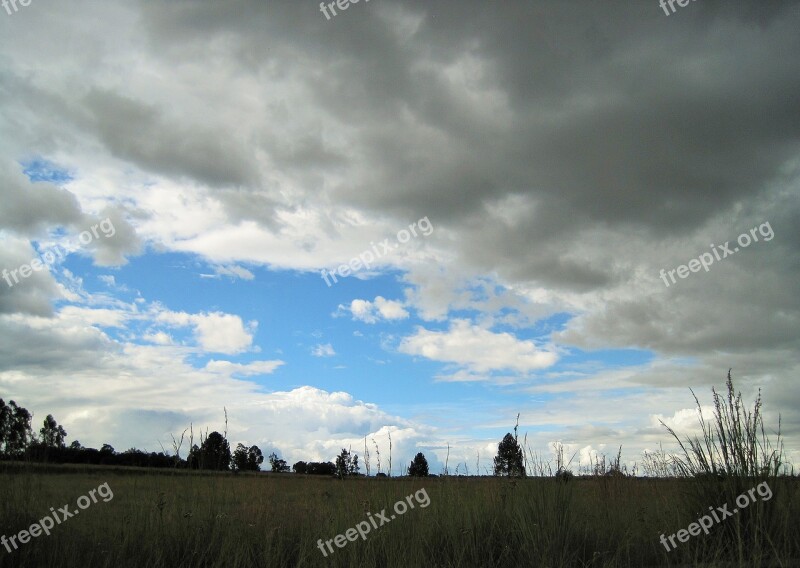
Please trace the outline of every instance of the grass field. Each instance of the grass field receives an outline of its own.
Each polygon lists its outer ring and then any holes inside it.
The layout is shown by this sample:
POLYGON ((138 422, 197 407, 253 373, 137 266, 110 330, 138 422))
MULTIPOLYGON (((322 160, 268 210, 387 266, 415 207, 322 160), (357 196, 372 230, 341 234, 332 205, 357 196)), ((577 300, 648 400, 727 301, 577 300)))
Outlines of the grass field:
POLYGON ((84 511, 9 553, 0 547, 0 567, 146 567, 219 566, 242 567, 296 566, 467 567, 500 566, 800 566, 799 492, 796 477, 770 481, 773 498, 755 503, 739 514, 667 552, 658 537, 685 528, 718 501, 697 505, 697 481, 616 477, 576 478, 564 484, 552 478, 521 479, 448 477, 341 480, 289 474, 223 474, 76 466, 52 466, 0 463, 0 533, 9 537, 66 504, 73 510, 79 497, 107 482, 114 498, 87 505, 84 511), (385 509, 387 517, 395 503, 424 488, 430 506, 417 506, 353 542, 324 557, 316 543, 330 539, 385 509))

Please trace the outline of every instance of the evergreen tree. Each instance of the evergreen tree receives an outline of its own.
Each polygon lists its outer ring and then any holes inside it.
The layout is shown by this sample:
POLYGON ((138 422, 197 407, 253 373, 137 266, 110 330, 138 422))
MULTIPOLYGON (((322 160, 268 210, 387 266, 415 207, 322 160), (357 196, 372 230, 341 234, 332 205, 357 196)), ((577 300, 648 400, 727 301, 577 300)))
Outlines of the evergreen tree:
POLYGON ((427 461, 423 453, 416 453, 416 455, 408 468, 408 475, 411 476, 425 477, 429 475, 429 469, 427 461))
POLYGON ((525 470, 522 450, 518 443, 517 439, 508 432, 498 446, 498 453, 494 460, 494 473, 498 476, 513 476, 524 477, 526 474, 525 470))

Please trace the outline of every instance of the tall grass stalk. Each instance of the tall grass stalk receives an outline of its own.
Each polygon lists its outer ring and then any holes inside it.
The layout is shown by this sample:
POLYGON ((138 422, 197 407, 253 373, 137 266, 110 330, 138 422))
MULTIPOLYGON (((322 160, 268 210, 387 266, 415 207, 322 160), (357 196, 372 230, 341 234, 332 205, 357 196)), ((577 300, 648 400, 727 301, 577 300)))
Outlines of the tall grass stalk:
MULTIPOLYGON (((697 396, 692 391, 697 407, 701 436, 681 438, 672 428, 661 422, 680 447, 681 453, 672 457, 672 462, 680 477, 693 478, 691 483, 687 484, 688 500, 692 515, 704 515, 709 508, 728 504, 733 510, 736 498, 762 482, 767 482, 773 493, 771 501, 757 501, 741 513, 722 521, 709 536, 718 542, 715 550, 725 550, 740 563, 765 560, 781 556, 772 543, 780 540, 775 533, 779 526, 786 526, 776 521, 780 514, 777 496, 783 485, 779 476, 785 464, 783 441, 780 431, 780 418, 774 442, 767 433, 763 419, 761 393, 760 389, 751 411, 746 407, 741 394, 735 391, 729 369, 727 376, 725 393, 720 393, 712 387, 714 416, 707 421, 697 396)), ((697 548, 694 552, 696 558, 703 558, 703 551, 697 548)))

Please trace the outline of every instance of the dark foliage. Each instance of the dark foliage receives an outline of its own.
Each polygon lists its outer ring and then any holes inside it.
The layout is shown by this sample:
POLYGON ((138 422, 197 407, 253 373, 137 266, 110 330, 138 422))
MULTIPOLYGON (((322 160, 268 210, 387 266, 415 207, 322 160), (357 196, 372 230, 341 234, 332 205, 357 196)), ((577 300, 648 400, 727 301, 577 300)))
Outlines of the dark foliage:
POLYGON ((429 470, 428 463, 423 453, 417 453, 413 460, 408 468, 408 475, 418 477, 425 477, 429 475, 429 470))
POLYGON ((522 450, 516 439, 511 433, 507 433, 498 446, 498 453, 494 460, 494 474, 500 476, 514 476, 523 477, 526 475, 522 450))

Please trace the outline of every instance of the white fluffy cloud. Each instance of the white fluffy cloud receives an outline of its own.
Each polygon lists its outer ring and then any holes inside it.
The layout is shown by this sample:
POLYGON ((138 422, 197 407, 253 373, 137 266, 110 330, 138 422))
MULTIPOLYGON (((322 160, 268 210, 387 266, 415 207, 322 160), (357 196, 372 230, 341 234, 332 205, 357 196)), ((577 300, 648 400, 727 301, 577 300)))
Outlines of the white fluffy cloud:
POLYGON ((373 302, 366 300, 356 299, 351 302, 349 309, 352 314, 353 319, 362 321, 366 323, 377 323, 380 319, 389 320, 399 320, 409 318, 409 313, 403 306, 401 302, 386 299, 381 296, 377 296, 373 302))
POLYGON ((190 326, 194 329, 196 338, 201 348, 206 351, 229 354, 235 354, 246 350, 251 346, 254 332, 257 326, 257 322, 249 322, 246 327, 239 316, 217 312, 210 313, 192 314, 181 312, 161 311, 155 321, 169 326, 182 327, 190 326))
POLYGON ((472 324, 465 320, 454 320, 448 331, 433 331, 418 327, 415 334, 401 340, 399 350, 404 353, 421 356, 432 360, 455 364, 477 373, 508 370, 524 373, 548 367, 554 364, 558 357, 554 352, 541 349, 532 341, 518 339, 510 333, 496 333, 472 324))

